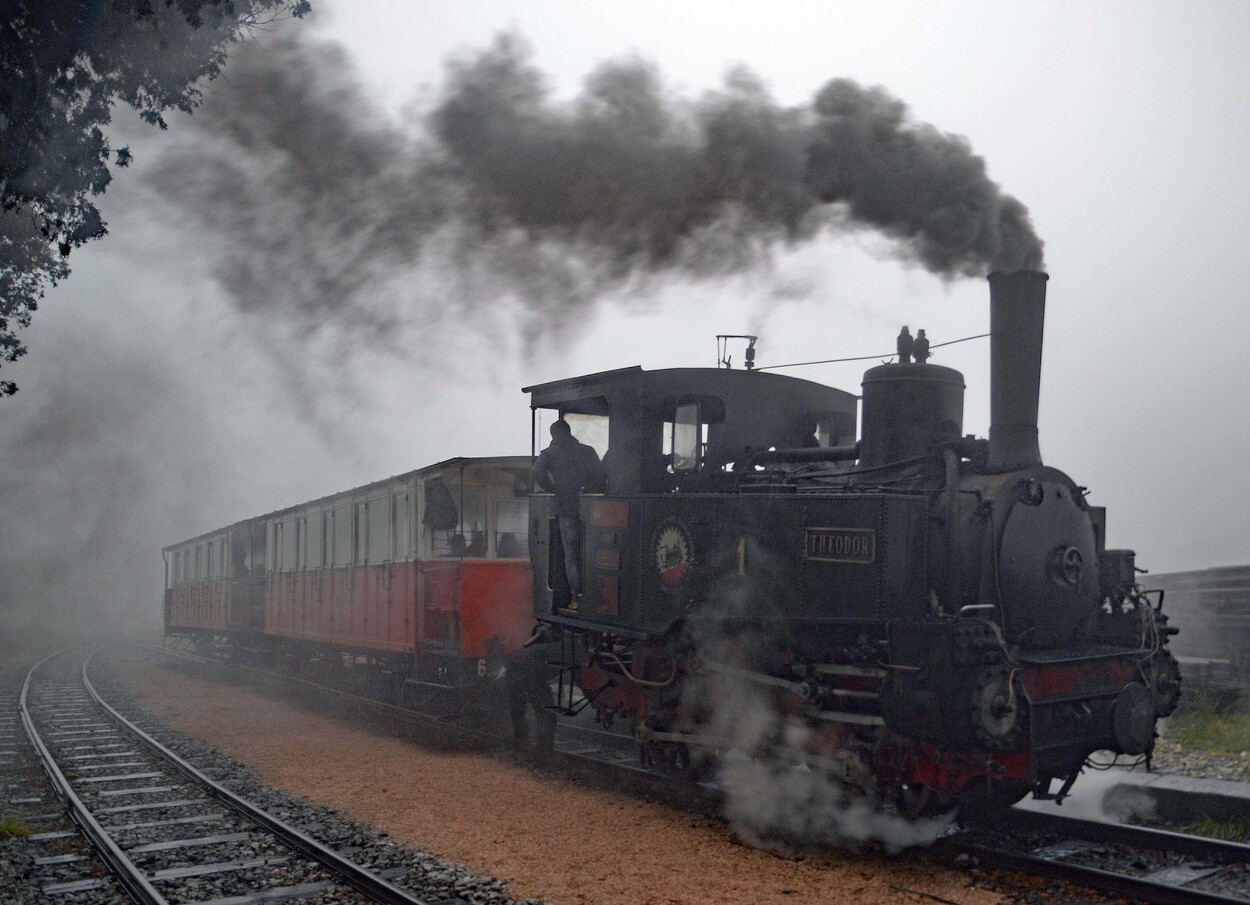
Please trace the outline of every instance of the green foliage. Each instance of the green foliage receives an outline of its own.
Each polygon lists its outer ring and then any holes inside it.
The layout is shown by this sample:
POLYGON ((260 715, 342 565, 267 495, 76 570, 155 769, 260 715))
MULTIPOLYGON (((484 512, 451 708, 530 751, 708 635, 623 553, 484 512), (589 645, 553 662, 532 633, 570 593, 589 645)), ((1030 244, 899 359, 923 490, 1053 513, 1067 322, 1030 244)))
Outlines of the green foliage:
POLYGON ((1168 738, 1188 748, 1226 756, 1235 756, 1244 751, 1250 751, 1250 715, 1244 707, 1229 707, 1227 702, 1218 696, 1200 693, 1185 695, 1184 704, 1169 720, 1166 732, 1168 738))
POLYGON ((29 827, 17 818, 9 817, 4 817, 0 819, 0 840, 18 837, 25 837, 31 835, 31 831, 29 827))
POLYGON ((1229 841, 1243 842, 1250 841, 1250 817, 1242 817, 1219 821, 1206 817, 1184 824, 1180 829, 1184 833, 1229 841))
MULTIPOLYGON (((120 102, 134 108, 145 122, 166 129, 163 112, 173 109, 189 112, 201 101, 201 85, 220 73, 230 46, 250 30, 287 16, 302 17, 311 9, 305 0, 7 0, 0 26, 0 362, 14 362, 27 351, 14 332, 28 325, 46 288, 69 275, 66 259, 73 249, 107 234, 107 227, 90 197, 104 192, 110 182, 110 148, 102 127, 109 123, 112 104, 120 102)), ((128 147, 115 151, 115 165, 125 167, 132 159, 128 147)), ((12 381, 0 381, 0 398, 17 391, 12 381)))

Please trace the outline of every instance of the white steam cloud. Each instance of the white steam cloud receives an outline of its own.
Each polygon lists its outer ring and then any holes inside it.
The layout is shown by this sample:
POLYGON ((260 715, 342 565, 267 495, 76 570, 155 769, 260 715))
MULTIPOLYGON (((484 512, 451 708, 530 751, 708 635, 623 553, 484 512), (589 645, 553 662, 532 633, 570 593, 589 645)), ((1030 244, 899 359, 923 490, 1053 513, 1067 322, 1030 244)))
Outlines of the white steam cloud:
POLYGON ((797 718, 782 713, 768 695, 742 681, 717 679, 712 700, 732 703, 715 709, 708 727, 711 734, 728 740, 734 747, 721 759, 718 778, 725 791, 725 815, 741 839, 754 847, 789 853, 878 845, 892 854, 908 848, 930 845, 952 825, 953 815, 911 821, 886 809, 875 797, 845 784, 836 776, 831 757, 801 753, 820 749, 814 731, 797 718))

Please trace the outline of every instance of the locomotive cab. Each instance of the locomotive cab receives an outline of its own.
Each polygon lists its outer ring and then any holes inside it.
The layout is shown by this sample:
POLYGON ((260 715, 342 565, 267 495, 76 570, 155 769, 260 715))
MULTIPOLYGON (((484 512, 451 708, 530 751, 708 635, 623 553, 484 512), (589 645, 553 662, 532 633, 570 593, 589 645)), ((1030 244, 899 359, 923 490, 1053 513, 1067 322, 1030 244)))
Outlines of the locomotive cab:
MULTIPOLYGON (((650 372, 634 367, 530 387, 535 456, 544 443, 550 423, 559 417, 569 422, 577 439, 595 448, 602 461, 608 484, 604 494, 584 493, 581 501, 583 598, 573 614, 563 573, 563 555, 551 494, 536 493, 531 500, 530 535, 536 610, 538 618, 618 628, 642 618, 650 627, 677 618, 668 606, 662 614, 643 602, 650 585, 639 566, 646 542, 655 541, 663 512, 691 495, 736 493, 745 475, 753 473, 772 450, 804 446, 816 453, 833 453, 854 441, 857 401, 854 395, 808 381, 761 372, 720 369, 675 369, 650 372)), ((673 561, 659 571, 679 570, 689 562, 691 537, 669 536, 660 555, 673 561)))

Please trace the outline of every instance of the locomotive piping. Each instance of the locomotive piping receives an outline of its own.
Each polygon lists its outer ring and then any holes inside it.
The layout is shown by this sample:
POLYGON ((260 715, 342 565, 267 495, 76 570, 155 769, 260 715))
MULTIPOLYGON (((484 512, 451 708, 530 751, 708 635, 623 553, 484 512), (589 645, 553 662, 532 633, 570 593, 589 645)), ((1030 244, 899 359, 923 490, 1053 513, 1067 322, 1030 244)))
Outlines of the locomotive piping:
POLYGON ((943 456, 946 473, 945 502, 947 541, 947 556, 950 570, 947 579, 948 608, 959 608, 962 602, 962 556, 959 514, 959 479, 960 459, 955 450, 948 448, 943 451, 943 456))
POLYGON ((679 669, 675 658, 671 658, 671 673, 664 681, 647 680, 636 677, 629 668, 618 655, 611 651, 604 651, 599 654, 612 662, 619 668, 623 676, 641 687, 656 689, 665 689, 670 687, 677 681, 679 669))
POLYGON ((753 466, 781 463, 800 463, 854 461, 860 456, 860 443, 845 446, 766 450, 755 453, 750 459, 746 470, 750 470, 753 466))
POLYGON ((992 473, 1006 472, 1042 464, 1038 443, 1037 420, 1040 381, 1047 274, 1039 271, 1021 270, 1013 272, 996 272, 989 275, 991 310, 991 417, 987 471, 992 473))

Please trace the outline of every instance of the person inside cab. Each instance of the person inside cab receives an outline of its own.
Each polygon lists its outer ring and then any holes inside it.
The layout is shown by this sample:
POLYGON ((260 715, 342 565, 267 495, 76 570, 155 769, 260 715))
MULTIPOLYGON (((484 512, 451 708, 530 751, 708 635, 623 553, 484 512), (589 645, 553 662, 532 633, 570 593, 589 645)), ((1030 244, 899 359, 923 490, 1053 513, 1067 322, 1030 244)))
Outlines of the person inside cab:
POLYGON ((581 546, 581 529, 579 504, 581 491, 603 492, 605 484, 604 469, 594 448, 577 440, 573 435, 570 425, 561 418, 550 426, 551 443, 536 459, 531 471, 534 480, 538 487, 555 495, 555 513, 558 520, 566 574, 573 605, 583 593, 579 557, 581 546))

